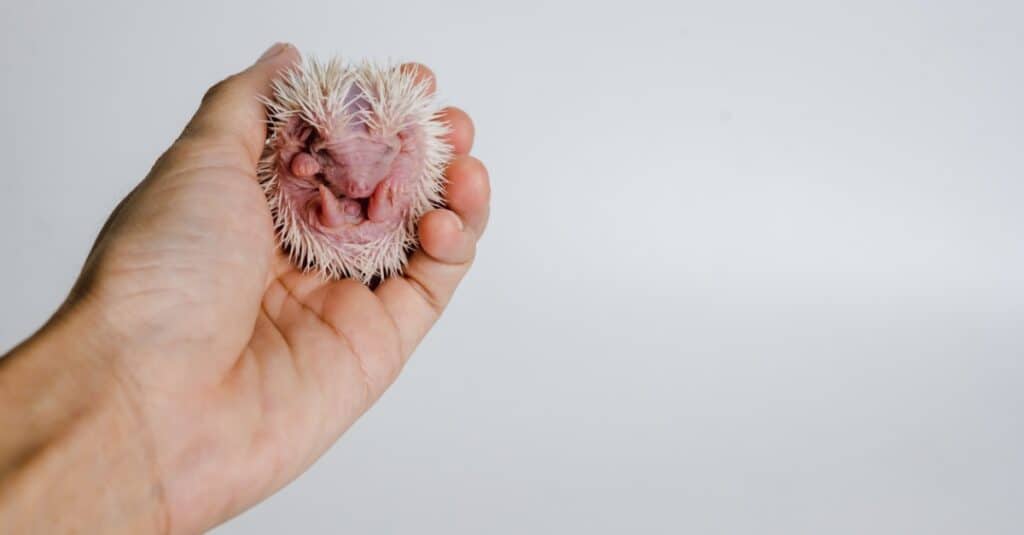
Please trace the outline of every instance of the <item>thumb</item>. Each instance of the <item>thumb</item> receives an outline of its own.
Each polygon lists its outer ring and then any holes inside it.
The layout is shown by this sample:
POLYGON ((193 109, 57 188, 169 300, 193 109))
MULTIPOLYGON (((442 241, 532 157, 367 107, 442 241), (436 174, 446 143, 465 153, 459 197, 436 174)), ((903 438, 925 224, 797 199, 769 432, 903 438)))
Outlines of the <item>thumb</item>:
POLYGON ((272 92, 271 83, 280 73, 298 62, 301 56, 293 45, 285 43, 278 43, 268 48, 252 66, 217 83, 207 91, 198 110, 184 130, 182 137, 223 145, 234 146, 242 150, 254 166, 259 159, 266 137, 266 112, 259 97, 269 98, 272 92))

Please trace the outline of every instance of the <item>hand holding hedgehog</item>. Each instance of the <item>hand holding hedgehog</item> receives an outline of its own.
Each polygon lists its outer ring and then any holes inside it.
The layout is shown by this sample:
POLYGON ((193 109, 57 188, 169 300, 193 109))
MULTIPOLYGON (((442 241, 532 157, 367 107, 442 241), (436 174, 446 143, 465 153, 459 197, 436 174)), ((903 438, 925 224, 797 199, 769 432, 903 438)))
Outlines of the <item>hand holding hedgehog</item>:
POLYGON ((383 393, 443 309, 471 263, 488 215, 489 185, 484 165, 469 155, 474 129, 467 115, 456 108, 433 110, 434 77, 426 67, 302 63, 294 47, 276 44, 251 67, 212 87, 184 132, 114 212, 102 230, 68 299, 47 325, 0 362, 0 428, 25 430, 12 437, 0 436, 0 510, 3 525, 14 532, 57 531, 198 532, 224 521, 283 486, 307 467, 383 393))

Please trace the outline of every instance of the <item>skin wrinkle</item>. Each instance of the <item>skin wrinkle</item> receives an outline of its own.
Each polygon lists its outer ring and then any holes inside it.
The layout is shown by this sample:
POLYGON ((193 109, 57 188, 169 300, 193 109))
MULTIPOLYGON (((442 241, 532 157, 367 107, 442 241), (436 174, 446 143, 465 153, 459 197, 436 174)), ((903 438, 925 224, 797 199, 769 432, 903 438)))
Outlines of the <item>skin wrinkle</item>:
MULTIPOLYGON (((268 388, 266 384, 267 378, 271 376, 266 367, 266 359, 257 358, 254 352, 247 347, 246 352, 253 356, 249 359, 240 359, 239 363, 248 360, 257 368, 255 372, 259 378, 263 394, 260 398, 261 409, 258 413, 258 422, 254 428, 250 450, 254 447, 258 447, 257 456, 265 449, 269 449, 272 459, 269 480, 274 481, 278 479, 283 472, 286 462, 280 452, 271 447, 276 437, 279 441, 282 436, 280 430, 269 423, 268 419, 272 412, 267 393, 268 388)), ((286 347, 289 355, 297 355, 289 338, 283 331, 272 324, 264 309, 261 308, 261 316, 274 328, 270 331, 277 334, 286 347)), ((297 377, 301 374, 295 358, 287 359, 292 364, 291 368, 297 377)), ((235 370, 234 376, 238 377, 239 371, 235 370)), ((225 377, 231 377, 231 373, 225 377)))
MULTIPOLYGON (((188 189, 194 183, 182 184, 175 180, 181 177, 186 177, 190 178, 195 177, 202 181, 203 174, 212 173, 217 173, 216 180, 222 180, 225 185, 230 185, 230 187, 237 187, 237 183, 230 179, 230 175, 235 174, 240 175, 247 179, 251 179, 252 175, 230 164, 218 164, 214 165, 202 165, 183 170, 178 170, 161 179, 161 183, 160 187, 165 191, 174 191, 180 188, 188 189), (223 171, 225 174, 218 173, 218 171, 223 171)), ((239 191, 246 191, 247 188, 240 188, 239 191)))
POLYGON ((218 157, 227 158, 233 166, 237 160, 239 168, 244 170, 251 169, 253 162, 258 161, 258 156, 254 156, 247 148, 240 159, 238 152, 239 148, 238 140, 222 140, 207 133, 191 132, 186 128, 182 135, 158 159, 152 168, 156 169, 167 162, 179 159, 183 156, 179 152, 186 152, 188 157, 203 159, 209 158, 216 162, 218 157))
MULTIPOLYGON (((377 360, 384 364, 384 374, 371 374, 367 365, 366 350, 355 351, 355 341, 356 337, 341 324, 333 327, 344 335, 349 342, 353 354, 368 385, 367 401, 364 405, 364 411, 372 405, 373 401, 379 397, 387 387, 397 376, 404 362, 401 356, 401 349, 400 344, 394 344, 393 351, 384 351, 377 360), (390 358, 396 354, 398 358, 390 358)), ((330 292, 341 292, 340 286, 326 290, 330 292)), ((373 298, 372 293, 369 297, 373 298)))
POLYGON ((221 170, 220 175, 215 178, 209 178, 223 181, 224 185, 231 188, 239 188, 240 193, 253 196, 253 204, 257 198, 257 192, 253 191, 248 188, 240 188, 236 180, 226 179, 232 174, 239 174, 249 179, 252 175, 232 166, 202 166, 192 169, 177 171, 162 179, 160 185, 154 184, 155 193, 170 195, 182 192, 196 195, 194 180, 206 173, 216 173, 221 170), (177 178, 188 178, 188 180, 181 180, 177 178), (252 191, 251 194, 244 193, 252 191))
MULTIPOLYGON (((179 191, 185 194, 191 193, 187 185, 174 180, 169 186, 158 187, 154 188, 156 194, 175 197, 179 191)), ((223 256, 217 256, 212 259, 218 261, 230 260, 233 264, 238 264, 240 268, 253 262, 253 258, 249 257, 223 256)), ((158 207, 153 211, 161 216, 169 215, 178 208, 174 205, 165 204, 158 207)), ((159 254, 160 251, 154 251, 143 241, 135 244, 143 254, 159 254)), ((208 239, 207 233, 198 230, 194 232, 196 240, 204 240, 208 239)), ((183 249, 196 246, 196 242, 189 241, 178 245, 183 249)), ((262 204, 262 198, 259 194, 254 192, 252 202, 262 204)), ((194 265, 179 265, 178 269, 199 269, 194 265)), ((262 264, 267 260, 262 255, 256 259, 262 264)), ((219 167, 203 167, 208 170, 220 169, 219 167)), ((182 231, 189 231, 189 228, 181 228, 182 231)), ((247 233, 242 236, 248 236, 253 233, 247 233)), ((240 228, 241 232, 248 228, 240 228)), ((166 266, 166 259, 165 263, 160 266, 166 266)), ((272 232, 268 229, 267 234, 272 232)), ((161 267, 155 265, 156 269, 161 267)))
MULTIPOLYGON (((228 134, 228 136, 234 136, 230 131, 226 132, 220 129, 207 125, 189 125, 183 132, 179 140, 194 140, 201 143, 205 138, 218 139, 228 134)), ((259 154, 252 151, 249 147, 249 142, 242 136, 236 136, 231 140, 231 144, 248 156, 249 161, 256 162, 259 158, 259 154)))
MULTIPOLYGON (((109 276, 139 278, 144 278, 147 273, 162 274, 169 269, 179 274, 195 273, 199 271, 195 266, 186 264, 178 265, 161 264, 155 262, 150 264, 136 265, 102 264, 96 267, 105 275, 109 276)), ((165 294, 173 295, 180 305, 189 306, 194 305, 208 301, 208 296, 197 288, 184 292, 176 285, 164 286, 158 285, 135 289, 129 286, 128 291, 117 293, 117 297, 129 299, 165 294)), ((129 251, 133 254, 143 254, 156 257, 169 254, 173 255, 176 251, 172 249, 160 249, 155 251, 142 252, 138 251, 129 251)))
MULTIPOLYGON (((247 135, 239 134, 231 130, 226 130, 206 124, 202 124, 190 122, 183 130, 176 142, 192 140, 201 143, 205 140, 224 140, 223 142, 231 141, 228 145, 234 146, 236 150, 241 149, 249 158, 249 162, 257 162, 261 153, 254 152, 250 147, 250 142, 246 139, 247 135)), ((265 130, 258 135, 262 138, 265 137, 265 130)), ((262 146, 259 151, 262 152, 262 146)))
POLYGON ((284 286, 284 279, 300 279, 297 284, 289 285, 288 288, 291 294, 303 301, 309 299, 318 290, 322 287, 321 281, 315 279, 303 278, 299 272, 294 267, 289 264, 287 272, 279 278, 284 286))
POLYGON ((364 403, 363 407, 368 407, 373 402, 373 382, 365 364, 363 356, 355 348, 350 339, 348 334, 339 329, 334 325, 326 320, 318 313, 309 306, 298 299, 292 294, 291 290, 285 283, 281 282, 282 286, 291 298, 295 300, 303 309, 312 315, 323 325, 333 332, 345 345, 349 352, 356 361, 362 377, 362 382, 364 386, 364 403))
MULTIPOLYGON (((117 346, 123 351, 129 348, 134 349, 139 330, 144 330, 148 332, 160 332, 161 328, 158 320, 134 318, 137 323, 136 329, 132 330, 124 329, 118 325, 125 323, 126 310, 131 308, 128 304, 139 301, 145 301, 150 305, 151 309, 149 316, 153 318, 159 318, 170 315, 172 316, 182 311, 186 312, 201 303, 182 303, 176 300, 168 304, 166 299, 154 302, 154 295, 173 296, 174 287, 169 289, 135 291, 127 294, 103 295, 102 299, 114 299, 129 303, 115 309, 104 309, 103 317, 106 325, 109 325, 107 333, 120 341, 117 346), (115 318, 111 317, 110 312, 116 312, 119 316, 115 318)), ((216 335, 216 331, 207 333, 205 337, 193 330, 191 336, 191 343, 199 343, 216 335)), ((140 356, 132 354, 117 357, 122 360, 137 360, 140 356)), ((147 341, 151 345, 159 342, 163 338, 150 336, 147 341)))
MULTIPOLYGON (((268 324, 273 327, 270 332, 277 335, 280 341, 284 343, 286 351, 290 355, 294 355, 298 354, 289 336, 285 334, 283 330, 278 327, 271 321, 269 312, 267 310, 265 305, 261 303, 261 314, 263 314, 266 319, 268 324)), ((251 353, 253 351, 247 346, 246 351, 251 353)), ((246 361, 244 359, 240 359, 238 365, 246 361)), ((226 381, 231 376, 225 376, 226 381)), ((294 359, 290 359, 293 363, 294 367, 294 359)), ((258 317, 256 321, 260 321, 258 317)), ((298 372, 297 367, 295 372, 298 372)))
POLYGON ((182 158, 195 159, 200 165, 227 166, 233 166, 251 175, 252 162, 249 157, 238 154, 238 149, 234 142, 216 141, 193 137, 183 137, 177 141, 161 155, 151 169, 162 172, 166 166, 179 167, 174 163, 182 158))
MULTIPOLYGON (((279 334, 286 347, 288 355, 292 357, 288 359, 292 364, 293 369, 297 375, 303 375, 304 373, 296 356, 300 354, 297 343, 292 341, 289 335, 285 334, 287 329, 274 325, 268 312, 268 321, 270 321, 272 328, 270 332, 279 334)), ((275 281, 283 295, 281 300, 280 309, 277 317, 281 317, 285 306, 291 301, 295 305, 315 315, 313 311, 309 309, 291 293, 286 285, 280 281, 275 281)), ((319 389, 322 398, 322 389, 319 389)), ((267 309, 263 308, 264 312, 267 309)))
POLYGON ((423 303, 431 309, 435 316, 440 316, 444 309, 444 306, 424 284, 419 281, 413 270, 409 270, 405 279, 408 286, 421 298, 423 303))
MULTIPOLYGON (((124 404, 135 421, 138 429, 145 431, 138 435, 146 460, 146 464, 151 467, 153 484, 152 489, 153 497, 157 500, 158 522, 158 530, 164 533, 171 533, 171 521, 169 509, 167 502, 165 477, 159 465, 153 431, 147 422, 139 402, 133 402, 131 396, 125 396, 124 404)), ((142 392, 142 387, 137 378, 126 372, 119 372, 117 367, 111 366, 111 377, 125 388, 133 388, 139 399, 143 399, 142 392)))

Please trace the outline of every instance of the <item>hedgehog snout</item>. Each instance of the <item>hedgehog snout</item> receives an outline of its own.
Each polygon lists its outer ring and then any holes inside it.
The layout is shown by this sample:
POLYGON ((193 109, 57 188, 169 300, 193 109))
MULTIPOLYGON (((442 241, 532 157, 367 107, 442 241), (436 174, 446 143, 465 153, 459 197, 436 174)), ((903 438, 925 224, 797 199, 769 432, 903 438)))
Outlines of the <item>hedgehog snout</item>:
MULTIPOLYGON (((285 160, 285 166, 291 175, 316 187, 317 193, 310 198, 315 217, 322 228, 337 231, 359 225, 367 220, 377 223, 393 224, 400 220, 409 200, 403 193, 403 181, 408 179, 408 156, 403 156, 402 140, 397 136, 388 137, 347 128, 337 135, 319 139, 309 139, 304 146, 285 160)), ((359 235, 366 237, 367 229, 359 235)))
POLYGON ((349 137, 333 144, 327 151, 335 164, 331 173, 325 176, 326 181, 347 197, 355 199, 362 199, 370 197, 381 182, 388 178, 400 147, 398 138, 389 139, 382 136, 368 136, 349 137))

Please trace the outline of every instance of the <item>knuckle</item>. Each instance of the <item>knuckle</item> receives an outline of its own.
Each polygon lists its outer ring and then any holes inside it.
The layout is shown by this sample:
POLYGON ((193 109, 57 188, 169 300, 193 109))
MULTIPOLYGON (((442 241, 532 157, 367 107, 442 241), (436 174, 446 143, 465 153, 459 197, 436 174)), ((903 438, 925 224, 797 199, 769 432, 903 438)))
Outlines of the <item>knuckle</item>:
POLYGON ((207 89, 200 102, 204 104, 217 98, 226 91, 230 87, 236 76, 237 75, 232 75, 217 82, 207 89))

